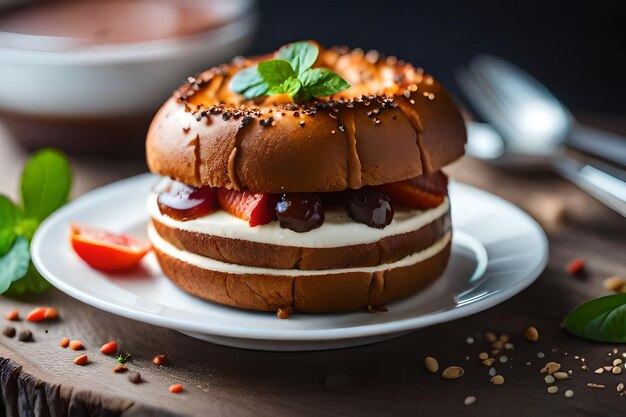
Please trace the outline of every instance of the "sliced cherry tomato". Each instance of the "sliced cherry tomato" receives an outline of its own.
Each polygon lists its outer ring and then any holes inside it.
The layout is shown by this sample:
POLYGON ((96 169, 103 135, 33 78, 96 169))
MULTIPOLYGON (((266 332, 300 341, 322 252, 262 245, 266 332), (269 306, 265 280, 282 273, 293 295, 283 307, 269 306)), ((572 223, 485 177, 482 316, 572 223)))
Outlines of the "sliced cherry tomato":
POLYGON ((266 224, 270 222, 276 218, 276 205, 280 198, 278 194, 260 193, 252 193, 248 191, 239 192, 239 191, 220 188, 217 194, 219 202, 223 210, 232 215, 247 221, 251 227, 266 224))
POLYGON ((70 235, 72 247, 79 257, 93 268, 105 271, 119 271, 129 269, 137 265, 146 253, 150 251, 151 247, 150 243, 122 234, 116 234, 100 229, 78 224, 72 224, 70 227, 70 235))
POLYGON ((393 183, 385 184, 379 187, 381 190, 390 196, 393 203, 402 206, 419 209, 424 209, 435 208, 441 204, 447 194, 447 186, 448 182, 447 178, 443 172, 437 171, 436 173, 421 176, 407 180, 393 183))

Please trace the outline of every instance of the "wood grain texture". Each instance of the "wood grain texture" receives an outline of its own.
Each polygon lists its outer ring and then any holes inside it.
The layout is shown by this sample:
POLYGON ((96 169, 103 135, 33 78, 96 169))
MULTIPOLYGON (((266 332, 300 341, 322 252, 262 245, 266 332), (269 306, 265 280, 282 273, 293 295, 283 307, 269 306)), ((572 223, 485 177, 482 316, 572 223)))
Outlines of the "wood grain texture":
MULTIPOLYGON (((532 213, 544 204, 565 206, 565 218, 560 226, 545 218, 550 244, 549 266, 535 284, 511 300, 479 314, 374 345, 340 350, 299 353, 280 353, 240 350, 201 342, 172 331, 135 322, 102 312, 54 291, 37 299, 16 300, 0 297, 0 313, 18 307, 23 317, 32 307, 46 303, 60 308, 61 320, 45 324, 16 323, 16 327, 32 329, 36 342, 26 344, 0 335, 0 357, 12 360, 0 360, 0 387, 6 415, 13 416, 17 397, 23 415, 75 415, 68 410, 83 410, 90 415, 159 415, 176 414, 194 416, 274 416, 293 415, 316 416, 452 415, 480 416, 505 414, 512 416, 596 415, 619 416, 626 410, 626 396, 620 398, 615 388, 620 381, 626 383, 626 375, 593 374, 595 368, 608 364, 613 347, 625 352, 624 346, 589 342, 572 337, 560 328, 561 319, 571 308, 591 298, 607 294, 601 285, 604 277, 626 274, 626 221, 574 187, 549 174, 514 174, 489 167, 468 157, 448 170, 456 178, 498 194, 532 213), (494 365, 507 381, 501 387, 490 384, 488 370, 477 358, 478 353, 488 348, 483 336, 487 330, 509 334, 515 346, 507 363, 494 365), (118 341, 122 351, 132 353, 131 369, 140 371, 146 383, 133 386, 124 375, 111 372, 116 361, 97 352, 100 346, 112 338, 118 341), (574 372, 571 380, 559 382, 560 393, 550 396, 539 368, 552 359, 574 372), (424 370, 423 359, 426 355, 436 356, 442 367, 456 364, 465 368, 465 376, 451 382, 424 370), (57 347, 61 336, 82 339, 92 363, 82 368, 71 363, 77 353, 57 347), (585 259, 587 274, 574 278, 564 271, 568 261, 577 257, 585 259), (536 343, 527 342, 522 335, 529 325, 539 328, 540 338, 536 343), (168 353, 169 365, 157 368, 150 360, 156 353, 168 353), (168 393, 168 386, 179 381, 186 389, 180 396, 168 393), (585 357, 589 370, 582 370, 574 355, 585 357), (478 398, 472 407, 464 406, 463 401, 470 394, 478 398), (607 385, 605 389, 586 388, 588 381, 607 385), (563 396, 565 389, 574 389, 575 397, 568 399, 563 396), (38 414, 45 399, 50 412, 38 414), (473 344, 466 343, 467 336, 476 339, 473 344), (540 360, 536 353, 544 352, 546 357, 540 360)), ((119 163, 126 168, 115 169, 116 161, 100 162, 97 169, 87 160, 74 160, 80 192, 142 169, 143 161, 119 163)), ((25 157, 0 134, 0 161, 12 164, 0 168, 12 175, 0 179, 0 192, 15 190, 15 173, 25 157)), ((1 327, 9 323, 0 318, 1 327)))

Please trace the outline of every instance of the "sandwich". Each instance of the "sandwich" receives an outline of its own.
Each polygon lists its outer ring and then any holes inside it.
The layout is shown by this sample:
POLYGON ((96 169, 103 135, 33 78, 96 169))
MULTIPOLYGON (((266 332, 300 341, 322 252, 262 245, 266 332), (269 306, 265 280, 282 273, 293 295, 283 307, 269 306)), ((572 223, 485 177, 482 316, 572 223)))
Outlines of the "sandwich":
POLYGON ((409 297, 437 280, 446 268, 451 247, 450 203, 447 190, 448 180, 440 168, 462 156, 467 137, 461 113, 443 87, 421 69, 393 57, 340 47, 326 49, 313 42, 296 42, 263 57, 239 58, 189 78, 158 111, 147 134, 146 150, 148 166, 153 173, 163 177, 148 198, 149 236, 162 271, 172 282, 186 292, 212 302, 243 309, 289 313, 324 313, 365 309, 380 310, 393 301, 409 297))

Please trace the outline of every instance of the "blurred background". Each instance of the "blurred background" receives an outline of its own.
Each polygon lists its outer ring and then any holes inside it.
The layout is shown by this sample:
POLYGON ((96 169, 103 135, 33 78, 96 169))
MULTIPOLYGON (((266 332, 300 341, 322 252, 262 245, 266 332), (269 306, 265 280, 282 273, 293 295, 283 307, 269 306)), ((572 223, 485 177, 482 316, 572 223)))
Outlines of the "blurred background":
MULTIPOLYGON (((158 107, 187 76, 241 54, 263 54, 294 40, 313 39, 326 46, 345 45, 397 56, 422 67, 439 79, 463 105, 467 103, 454 75, 477 55, 488 53, 509 61, 541 80, 580 120, 626 134, 626 8, 625 1, 476 1, 448 0, 444 1, 354 0, 335 1, 229 0, 0 0, 0 175, 14 175, 13 155, 44 146, 57 146, 76 155, 88 155, 112 158, 133 157, 135 161, 142 161, 144 137, 151 119, 158 107)), ((124 173, 146 169, 135 162, 124 173)))
POLYGON ((114 155, 125 151, 98 146, 96 142, 115 142, 117 137, 123 137, 130 153, 141 152, 141 144, 132 147, 125 139, 141 137, 157 107, 186 76, 242 53, 262 54, 294 40, 314 39, 327 46, 340 45, 373 49, 408 60, 434 74, 458 97, 462 96, 455 82, 454 72, 478 54, 488 53, 504 58, 526 70, 544 83, 576 114, 594 114, 607 119, 621 119, 626 113, 626 76, 626 1, 513 1, 504 3, 492 0, 474 2, 459 0, 436 1, 362 0, 329 1, 243 0, 114 0, 103 1, 0 0, 0 113, 12 132, 30 146, 39 147, 56 141, 73 142, 70 147, 81 153, 95 147, 114 155))

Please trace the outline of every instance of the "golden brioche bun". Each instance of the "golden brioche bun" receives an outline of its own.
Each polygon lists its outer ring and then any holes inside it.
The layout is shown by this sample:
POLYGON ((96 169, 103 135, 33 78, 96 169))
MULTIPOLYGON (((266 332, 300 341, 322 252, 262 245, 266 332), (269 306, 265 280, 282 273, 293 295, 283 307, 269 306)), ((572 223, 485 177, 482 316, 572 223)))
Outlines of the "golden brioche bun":
POLYGON ((394 182, 433 172, 462 155, 466 138, 465 125, 458 109, 440 84, 420 69, 394 58, 380 58, 376 54, 342 48, 321 49, 314 67, 327 67, 351 83, 352 87, 332 96, 298 105, 286 102, 282 96, 247 100, 229 90, 229 81, 235 73, 268 57, 235 60, 230 64, 213 68, 188 81, 161 108, 151 124, 147 138, 147 162, 151 171, 193 186, 209 186, 251 190, 255 192, 326 192, 394 182))

